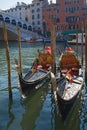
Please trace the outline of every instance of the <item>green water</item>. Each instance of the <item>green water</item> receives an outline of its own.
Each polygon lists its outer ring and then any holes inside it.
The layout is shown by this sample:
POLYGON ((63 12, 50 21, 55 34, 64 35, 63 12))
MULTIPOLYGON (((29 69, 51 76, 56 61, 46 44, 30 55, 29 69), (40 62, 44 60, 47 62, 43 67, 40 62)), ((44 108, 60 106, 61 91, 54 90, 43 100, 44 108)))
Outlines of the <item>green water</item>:
MULTIPOLYGON (((13 42, 9 43, 9 47, 11 63, 11 72, 12 92, 12 99, 11 103, 9 100, 8 87, 8 77, 7 72, 8 74, 7 68, 6 55, 5 51, 4 44, 2 41, 0 44, 0 130, 86 130, 87 128, 87 117, 85 113, 87 112, 86 91, 83 87, 81 98, 80 96, 76 102, 73 108, 68 115, 65 121, 63 121, 56 107, 51 90, 49 83, 46 84, 38 90, 33 92, 24 100, 21 97, 21 96, 20 92, 18 88, 18 84, 17 77, 14 65, 14 58, 18 58, 18 46, 17 42, 13 42)), ((43 45, 42 44, 38 45, 31 45, 28 43, 22 43, 22 60, 23 74, 25 74, 30 67, 37 55, 37 50, 40 49, 40 50, 43 49, 43 45)), ((62 50, 63 46, 62 48, 61 42, 60 44, 57 44, 57 57, 58 55, 58 50, 62 50)), ((79 53, 81 56, 81 47, 79 47, 79 53)), ((74 45, 73 48, 75 48, 74 45)), ((57 59, 58 61, 58 56, 57 59)))

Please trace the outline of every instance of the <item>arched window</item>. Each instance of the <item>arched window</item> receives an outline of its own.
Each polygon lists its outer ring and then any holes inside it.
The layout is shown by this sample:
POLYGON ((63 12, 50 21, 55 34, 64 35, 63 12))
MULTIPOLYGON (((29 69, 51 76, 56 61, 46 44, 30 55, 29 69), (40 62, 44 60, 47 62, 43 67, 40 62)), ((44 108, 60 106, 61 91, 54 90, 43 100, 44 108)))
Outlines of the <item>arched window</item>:
POLYGON ((5 20, 5 22, 10 23, 10 21, 9 17, 6 17, 5 20))
POLYGON ((32 31, 32 26, 28 26, 28 30, 32 31))
POLYGON ((2 15, 0 15, 0 20, 3 21, 4 19, 2 15))
POLYGON ((20 22, 18 22, 18 24, 21 28, 22 27, 22 23, 20 22))
POLYGON ((27 29, 27 25, 25 24, 23 24, 23 28, 26 29, 27 29))
POLYGON ((10 22, 14 25, 16 25, 16 21, 14 19, 10 22))

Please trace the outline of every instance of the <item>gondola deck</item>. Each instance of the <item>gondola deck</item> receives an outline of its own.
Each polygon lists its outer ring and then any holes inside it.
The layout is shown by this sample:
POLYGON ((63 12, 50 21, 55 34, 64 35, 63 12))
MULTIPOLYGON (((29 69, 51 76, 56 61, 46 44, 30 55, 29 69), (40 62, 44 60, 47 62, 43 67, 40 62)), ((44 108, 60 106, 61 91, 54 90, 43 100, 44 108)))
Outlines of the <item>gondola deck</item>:
POLYGON ((39 80, 39 79, 44 77, 45 75, 46 77, 47 71, 44 70, 44 72, 42 69, 38 69, 37 72, 30 74, 32 75, 26 76, 25 75, 24 80, 28 82, 34 82, 35 80, 39 80))
MULTIPOLYGON (((69 81, 65 81, 61 80, 59 84, 58 82, 59 87, 58 88, 58 94, 63 100, 68 101, 78 94, 78 93, 81 89, 82 88, 83 80, 81 81, 75 79, 75 82, 72 82, 72 84, 70 83, 67 82, 69 81), (77 81, 77 82, 76 83, 76 81, 77 81), (61 84, 61 82, 62 82, 62 83, 61 84)), ((68 79, 63 79, 66 80, 68 79)))
POLYGON ((60 77, 58 79, 56 84, 57 88, 57 99, 63 103, 64 104, 69 104, 73 102, 74 102, 74 101, 82 88, 83 84, 83 74, 81 66, 80 61, 77 56, 76 56, 74 52, 71 48, 67 48, 65 52, 65 53, 62 54, 59 61, 59 72, 57 73, 60 73, 60 77))

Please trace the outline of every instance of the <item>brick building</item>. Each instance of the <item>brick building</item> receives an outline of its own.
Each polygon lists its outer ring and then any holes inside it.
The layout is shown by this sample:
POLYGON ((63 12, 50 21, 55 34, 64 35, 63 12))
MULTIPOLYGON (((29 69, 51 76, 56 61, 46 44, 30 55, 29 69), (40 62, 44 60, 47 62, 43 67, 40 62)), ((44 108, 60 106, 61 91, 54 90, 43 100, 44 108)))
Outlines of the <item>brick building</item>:
MULTIPOLYGON (((45 7, 43 7, 43 29, 44 27, 47 32, 48 32, 50 28, 50 19, 53 19, 54 22, 53 22, 55 26, 56 32, 63 32, 63 33, 67 31, 71 31, 71 29, 74 33, 77 29, 79 33, 80 30, 81 32, 82 26, 82 21, 86 21, 84 20, 87 19, 87 0, 56 0, 56 4, 53 4, 51 0, 51 2, 50 5, 49 5, 45 7)), ((45 31, 44 33, 46 33, 45 31)))

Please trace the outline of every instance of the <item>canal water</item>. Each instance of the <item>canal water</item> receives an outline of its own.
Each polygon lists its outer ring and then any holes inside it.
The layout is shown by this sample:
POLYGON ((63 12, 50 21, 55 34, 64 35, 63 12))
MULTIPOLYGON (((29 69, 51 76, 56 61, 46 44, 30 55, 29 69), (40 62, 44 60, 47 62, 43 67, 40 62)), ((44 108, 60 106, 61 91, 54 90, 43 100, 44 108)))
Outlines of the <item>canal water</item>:
MULTIPOLYGON (((67 115, 64 119, 63 117, 59 112, 54 101, 53 96, 49 82, 44 85, 39 90, 35 91, 32 92, 25 100, 21 98, 21 94, 18 88, 18 82, 14 64, 14 58, 18 58, 18 46, 17 42, 13 42, 9 43, 9 47, 11 63, 11 72, 12 92, 12 101, 9 101, 8 84, 8 77, 7 72, 8 74, 7 67, 6 56, 4 44, 3 42, 0 42, 0 130, 87 130, 87 100, 86 87, 85 82, 82 91, 80 95, 72 107, 69 113, 67 111, 66 115, 67 115)), ((43 49, 43 45, 39 43, 38 45, 34 44, 24 43, 22 43, 22 61, 23 67, 22 65, 23 71, 23 75, 25 74, 32 64, 38 53, 37 50, 41 50, 43 49)), ((58 60, 58 56, 60 51, 65 47, 62 43, 58 43, 57 46, 57 59, 55 60, 58 60)), ((79 46, 79 55, 81 58, 81 46, 79 46)), ((75 45, 71 46, 75 49, 75 45)))

